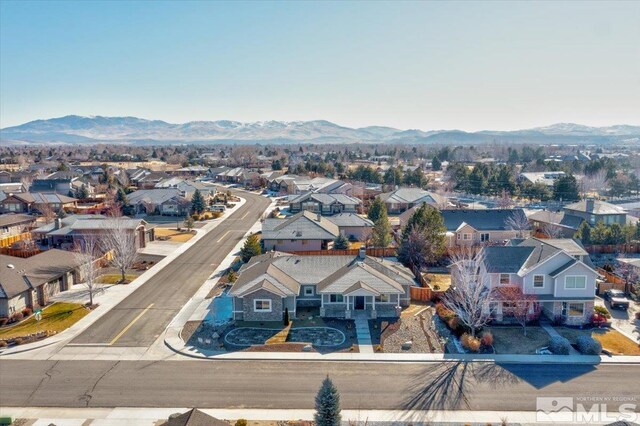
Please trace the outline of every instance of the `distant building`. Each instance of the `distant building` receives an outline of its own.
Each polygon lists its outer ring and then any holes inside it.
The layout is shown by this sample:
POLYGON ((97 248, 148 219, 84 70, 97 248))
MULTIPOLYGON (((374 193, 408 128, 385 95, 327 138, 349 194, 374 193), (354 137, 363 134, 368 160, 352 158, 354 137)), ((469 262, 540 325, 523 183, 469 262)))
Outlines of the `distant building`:
POLYGON ((426 203, 437 208, 448 205, 448 201, 443 197, 437 194, 418 188, 399 188, 392 192, 382 194, 378 197, 385 203, 388 214, 399 214, 421 204, 426 203))
POLYGON ((565 176, 565 172, 561 171, 556 171, 552 172, 528 172, 520 173, 518 180, 528 182, 532 184, 536 184, 540 183, 545 185, 549 187, 553 186, 555 181, 559 178, 565 176))

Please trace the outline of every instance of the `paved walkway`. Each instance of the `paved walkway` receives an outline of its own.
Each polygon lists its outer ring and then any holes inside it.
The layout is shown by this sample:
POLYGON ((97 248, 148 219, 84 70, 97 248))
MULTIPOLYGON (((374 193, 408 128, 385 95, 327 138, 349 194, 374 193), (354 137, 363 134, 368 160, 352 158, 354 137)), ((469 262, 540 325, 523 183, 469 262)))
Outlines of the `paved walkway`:
MULTIPOLYGON (((562 337, 551 325, 547 323, 541 322, 540 325, 543 329, 551 338, 556 337, 562 337)), ((572 347, 571 347, 570 351, 570 355, 580 355, 580 354, 577 350, 572 347)))
POLYGON ((374 352, 369 327, 368 320, 363 317, 357 317, 355 320, 356 331, 359 348, 360 353, 370 354, 374 352))

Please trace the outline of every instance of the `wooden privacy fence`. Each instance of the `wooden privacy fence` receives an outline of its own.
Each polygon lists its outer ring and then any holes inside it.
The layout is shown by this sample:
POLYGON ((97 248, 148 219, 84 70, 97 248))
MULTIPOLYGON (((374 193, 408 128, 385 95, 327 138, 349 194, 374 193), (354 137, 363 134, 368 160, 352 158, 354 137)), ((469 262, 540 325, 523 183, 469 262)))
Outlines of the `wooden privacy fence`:
POLYGON ((4 237, 0 239, 0 248, 10 247, 15 243, 22 240, 31 239, 31 234, 30 232, 26 232, 20 234, 4 237))
POLYGON ((587 252, 591 254, 603 254, 626 253, 640 253, 640 243, 632 243, 630 244, 606 245, 586 245, 584 246, 587 252))
POLYGON ((623 283, 622 283, 601 282, 598 286, 598 294, 601 295, 605 292, 610 289, 616 289, 621 291, 625 291, 625 287, 624 283, 623 283))
MULTIPOLYGON (((299 251, 289 251, 289 253, 297 255, 306 256, 336 255, 348 255, 355 256, 359 254, 359 249, 347 249, 343 250, 321 250, 299 251)), ((367 248, 365 253, 369 256, 376 257, 392 257, 396 256, 396 248, 393 247, 389 248, 367 248)))
POLYGON ((616 275, 606 270, 601 268, 597 268, 597 271, 602 275, 603 275, 606 282, 616 284, 623 284, 626 282, 623 278, 616 275))
POLYGON ((42 252, 42 251, 36 248, 30 249, 20 248, 16 248, 0 247, 0 254, 17 257, 26 258, 33 256, 42 252))
POLYGON ((415 301, 419 301, 426 302, 434 300, 434 292, 428 287, 419 287, 411 286, 410 289, 410 296, 411 300, 415 301))

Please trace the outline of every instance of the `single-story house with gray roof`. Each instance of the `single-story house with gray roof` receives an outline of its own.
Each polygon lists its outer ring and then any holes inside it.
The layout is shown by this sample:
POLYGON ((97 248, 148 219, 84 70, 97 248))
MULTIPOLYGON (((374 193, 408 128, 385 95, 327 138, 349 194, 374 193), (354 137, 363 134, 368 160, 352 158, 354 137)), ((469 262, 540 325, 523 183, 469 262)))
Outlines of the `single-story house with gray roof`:
POLYGON ((292 318, 296 317, 298 307, 318 307, 320 316, 326 317, 353 318, 360 316, 371 318, 399 316, 401 307, 409 305, 410 299, 410 287, 415 285, 413 274, 398 262, 370 257, 365 254, 365 250, 361 250, 359 255, 355 256, 328 255, 324 256, 301 256, 278 252, 271 252, 253 258, 239 270, 239 274, 229 293, 233 298, 233 316, 235 320, 256 321, 281 321, 286 309, 292 318))
POLYGON ((265 250, 274 250, 292 252, 298 251, 321 250, 325 250, 331 248, 334 239, 339 235, 340 231, 338 226, 327 218, 318 214, 307 211, 303 211, 285 219, 267 218, 262 225, 262 241, 265 250))
POLYGON ((9 317, 27 307, 33 309, 44 306, 49 303, 49 297, 66 290, 72 285, 80 280, 78 269, 79 264, 74 253, 67 251, 52 249, 27 258, 23 258, 4 255, 0 255, 0 316, 9 317))
POLYGON ((300 195, 293 195, 289 197, 290 210, 293 214, 304 210, 325 215, 332 215, 342 213, 355 213, 361 202, 357 199, 344 194, 333 194, 308 192, 300 195))

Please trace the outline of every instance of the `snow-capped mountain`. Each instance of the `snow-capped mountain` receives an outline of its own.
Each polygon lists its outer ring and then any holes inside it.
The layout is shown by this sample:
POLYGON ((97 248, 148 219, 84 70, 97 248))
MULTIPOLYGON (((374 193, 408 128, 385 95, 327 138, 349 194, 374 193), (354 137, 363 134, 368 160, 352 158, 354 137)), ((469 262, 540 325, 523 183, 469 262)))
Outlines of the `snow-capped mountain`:
POLYGON ((575 124, 563 123, 531 129, 507 132, 499 131, 465 132, 454 130, 424 131, 415 129, 401 130, 389 127, 375 126, 360 128, 349 128, 325 120, 305 121, 264 121, 247 123, 229 120, 207 121, 194 121, 181 124, 174 124, 159 120, 148 120, 135 117, 87 117, 72 115, 64 117, 33 121, 17 126, 0 129, 0 140, 7 143, 87 143, 110 142, 133 143, 253 142, 361 143, 485 143, 490 142, 531 143, 561 143, 574 142, 605 143, 633 139, 640 137, 640 126, 621 125, 597 128, 575 124))

